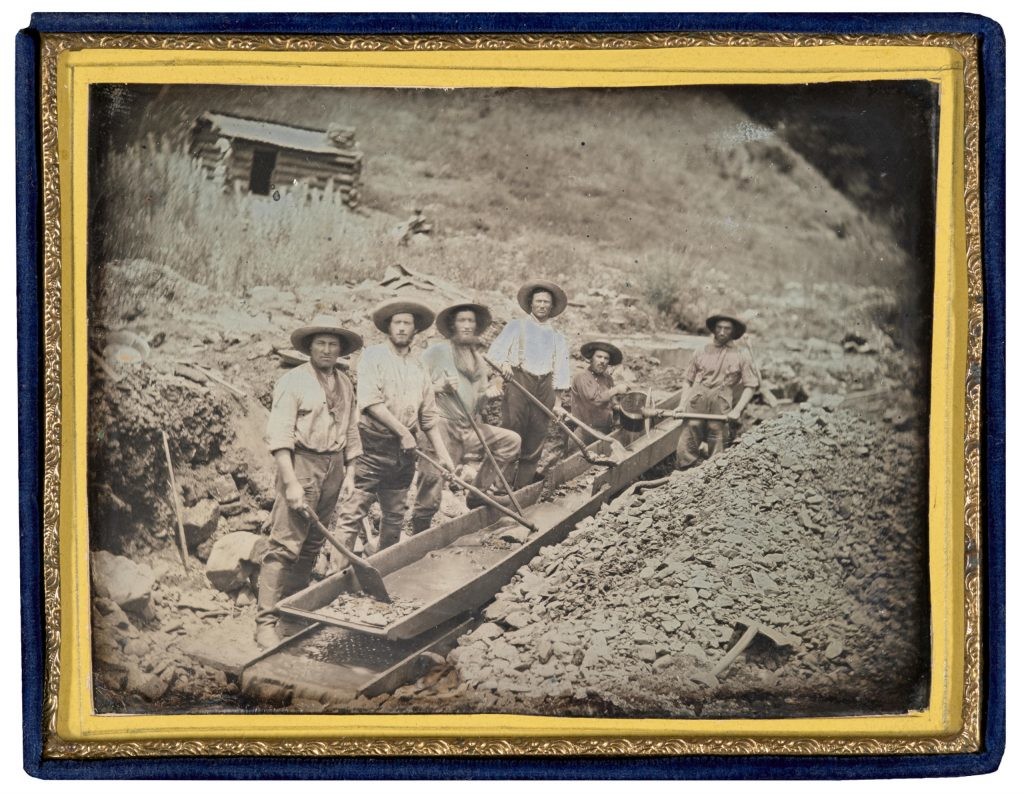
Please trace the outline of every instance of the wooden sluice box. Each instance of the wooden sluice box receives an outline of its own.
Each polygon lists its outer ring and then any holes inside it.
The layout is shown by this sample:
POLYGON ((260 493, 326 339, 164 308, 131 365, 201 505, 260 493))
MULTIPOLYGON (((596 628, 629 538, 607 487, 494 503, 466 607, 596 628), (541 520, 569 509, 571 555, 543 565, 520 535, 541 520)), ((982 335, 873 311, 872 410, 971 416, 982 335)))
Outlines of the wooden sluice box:
MULTIPOLYGON (((346 568, 279 602, 278 612, 317 626, 277 652, 244 667, 240 674, 244 687, 268 685, 273 689, 290 688, 299 697, 330 704, 358 694, 369 696, 394 689, 423 675, 422 661, 429 652, 443 655, 471 625, 470 614, 487 603, 542 547, 560 543, 581 519, 599 512, 600 506, 630 485, 641 475, 674 452, 683 424, 676 419, 656 422, 649 435, 619 437, 626 445, 628 457, 614 468, 594 469, 591 488, 569 493, 555 501, 539 501, 545 486, 552 491, 591 471, 591 465, 576 453, 549 471, 545 482, 535 483, 516 492, 526 515, 540 530, 519 543, 508 543, 499 538, 511 527, 520 526, 491 507, 478 508, 373 555, 369 560, 381 573, 395 606, 373 602, 377 611, 368 618, 339 614, 331 606, 340 599, 367 603, 351 570, 346 568)), ((599 441, 588 448, 597 455, 608 453, 608 443, 599 441)), ((679 395, 673 395, 659 407, 673 408, 679 395)))

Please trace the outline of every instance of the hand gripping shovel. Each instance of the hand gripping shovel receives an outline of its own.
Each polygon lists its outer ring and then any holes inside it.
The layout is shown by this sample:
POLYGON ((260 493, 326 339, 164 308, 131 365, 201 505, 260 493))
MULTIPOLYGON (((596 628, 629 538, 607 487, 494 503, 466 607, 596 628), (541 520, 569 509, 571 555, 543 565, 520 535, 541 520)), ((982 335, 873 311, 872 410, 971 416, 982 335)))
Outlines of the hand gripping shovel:
POLYGON ((475 495, 488 505, 516 521, 533 533, 538 531, 537 526, 530 522, 522 515, 506 507, 490 497, 481 490, 459 478, 449 469, 432 457, 418 449, 412 449, 414 453, 423 460, 443 472, 457 485, 475 495))
POLYGON ((576 416, 572 416, 571 421, 581 428, 593 437, 609 443, 611 450, 609 458, 613 463, 620 463, 630 456, 624 445, 616 439, 606 434, 600 432, 589 426, 583 422, 576 416))
MULTIPOLYGON (((589 453, 586 443, 562 420, 556 414, 518 382, 506 379, 506 383, 516 388, 524 395, 540 410, 553 421, 568 435, 570 439, 580 450, 583 457, 591 464, 612 467, 622 460, 616 461, 609 459, 596 458, 589 453)), ((496 371, 500 373, 500 367, 487 356, 483 356, 484 360, 496 371)), ((584 426, 584 430, 590 430, 584 426)))
POLYGON ((514 508, 519 515, 523 515, 523 510, 515 494, 494 457, 477 422, 457 391, 452 391, 451 394, 470 424, 482 446, 490 464, 494 469, 499 480, 506 492, 514 508))
POLYGON ((349 560, 352 565, 357 581, 365 592, 372 597, 388 604, 392 601, 388 593, 380 573, 377 569, 350 550, 335 538, 320 521, 316 514, 306 505, 303 512, 334 548, 349 560))

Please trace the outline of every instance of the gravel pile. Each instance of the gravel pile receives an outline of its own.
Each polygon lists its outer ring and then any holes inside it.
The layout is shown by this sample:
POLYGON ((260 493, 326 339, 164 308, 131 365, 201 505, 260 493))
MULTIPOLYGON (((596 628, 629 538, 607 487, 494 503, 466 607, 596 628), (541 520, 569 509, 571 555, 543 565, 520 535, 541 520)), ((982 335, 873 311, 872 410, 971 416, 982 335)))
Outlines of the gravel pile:
POLYGON ((914 432, 894 432, 891 426, 842 411, 806 407, 755 427, 722 455, 689 472, 676 472, 664 487, 621 498, 579 525, 561 545, 547 548, 519 572, 484 613, 488 621, 462 640, 450 657, 465 687, 511 710, 594 713, 596 702, 607 712, 636 714, 717 715, 898 711, 923 705, 927 649, 926 547, 926 473, 923 440, 914 432), (799 639, 795 649, 779 650, 760 639, 721 676, 719 688, 697 683, 690 676, 710 670, 738 637, 737 621, 746 617, 799 639))

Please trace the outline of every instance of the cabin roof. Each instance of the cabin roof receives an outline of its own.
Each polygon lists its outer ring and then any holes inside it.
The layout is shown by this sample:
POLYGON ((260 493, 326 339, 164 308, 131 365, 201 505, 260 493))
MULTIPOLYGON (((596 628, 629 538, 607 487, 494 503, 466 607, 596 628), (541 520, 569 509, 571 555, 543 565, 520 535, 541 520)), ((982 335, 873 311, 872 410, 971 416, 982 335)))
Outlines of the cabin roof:
POLYGON ((327 136, 327 131, 292 126, 259 120, 255 120, 218 113, 206 112, 199 118, 210 123, 215 131, 224 136, 300 151, 329 155, 336 155, 349 151, 331 143, 327 136))

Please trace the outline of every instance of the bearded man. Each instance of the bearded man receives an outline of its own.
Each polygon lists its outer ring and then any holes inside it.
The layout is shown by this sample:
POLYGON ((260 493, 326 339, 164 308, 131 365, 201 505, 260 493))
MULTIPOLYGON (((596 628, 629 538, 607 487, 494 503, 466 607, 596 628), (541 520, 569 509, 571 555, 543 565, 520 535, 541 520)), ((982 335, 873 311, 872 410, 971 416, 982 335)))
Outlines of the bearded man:
MULTIPOLYGON (((447 308, 438 314, 435 326, 447 340, 429 346, 421 357, 433 380, 439 415, 438 427, 453 461, 458 465, 470 457, 479 458, 483 453, 482 443, 473 427, 474 422, 498 465, 506 476, 520 454, 521 439, 515 432, 484 423, 480 416, 487 400, 488 368, 479 351, 479 336, 485 332, 492 322, 490 310, 480 304, 462 303, 447 308)), ((444 481, 440 471, 428 464, 421 466, 417 497, 412 523, 414 533, 428 529, 440 505, 444 481)), ((497 471, 487 459, 475 478, 474 485, 499 502, 507 502, 508 496, 496 489, 497 471)), ((470 508, 479 506, 479 499, 471 493, 466 502, 470 508)))
POLYGON ((399 542, 408 492, 416 471, 417 430, 424 433, 441 463, 452 469, 452 462, 440 431, 433 384, 426 367, 411 346, 416 334, 428 328, 434 320, 434 313, 424 305, 408 301, 391 301, 374 310, 373 324, 388 337, 385 342, 365 349, 357 366, 357 401, 360 412, 359 429, 363 450, 356 466, 353 491, 339 509, 338 524, 343 543, 353 550, 362 522, 375 500, 379 502, 382 515, 377 549, 381 550, 399 542))

